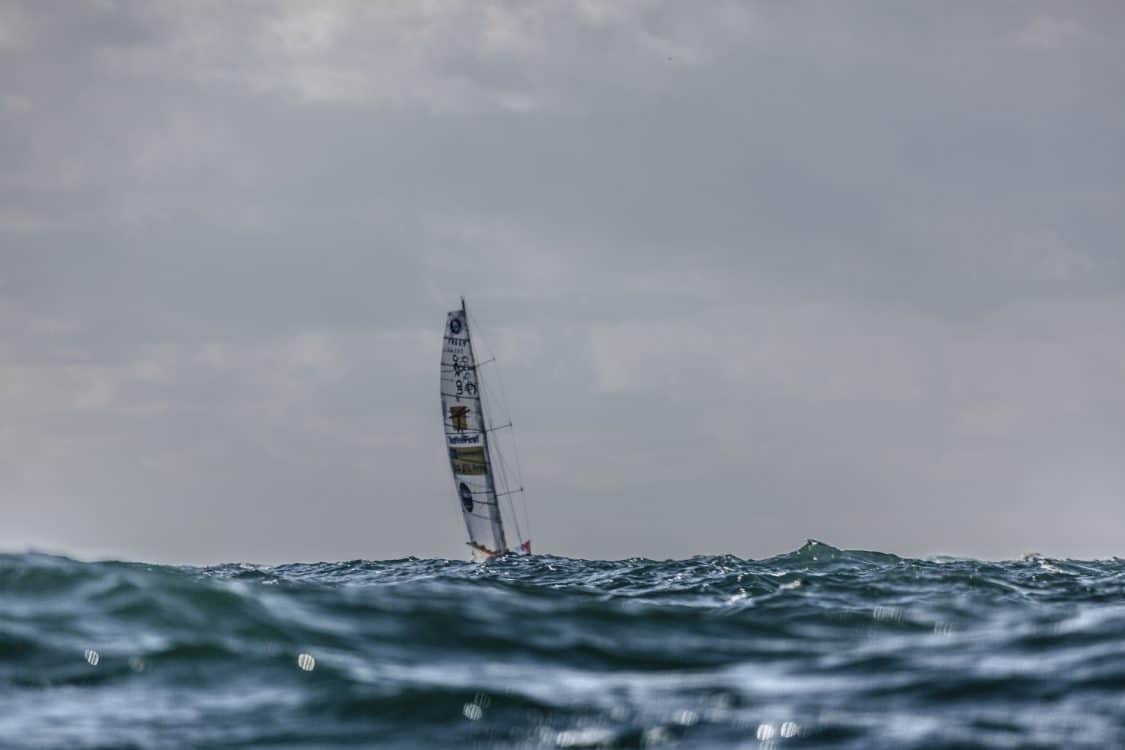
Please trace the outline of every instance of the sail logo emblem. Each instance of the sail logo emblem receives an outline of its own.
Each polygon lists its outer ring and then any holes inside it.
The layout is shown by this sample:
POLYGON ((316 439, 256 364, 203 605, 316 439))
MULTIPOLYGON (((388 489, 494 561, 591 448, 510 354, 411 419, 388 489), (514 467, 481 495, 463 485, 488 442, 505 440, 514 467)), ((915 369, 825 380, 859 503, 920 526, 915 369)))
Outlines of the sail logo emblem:
POLYGON ((468 424, 469 406, 454 405, 450 407, 450 419, 452 428, 458 432, 463 432, 468 429, 468 424))
POLYGON ((451 447, 449 450, 453 473, 457 475, 487 475, 487 465, 483 447, 451 447))
POLYGON ((449 327, 450 332, 455 336, 461 332, 462 328, 462 323, 460 319, 455 317, 450 320, 449 327))

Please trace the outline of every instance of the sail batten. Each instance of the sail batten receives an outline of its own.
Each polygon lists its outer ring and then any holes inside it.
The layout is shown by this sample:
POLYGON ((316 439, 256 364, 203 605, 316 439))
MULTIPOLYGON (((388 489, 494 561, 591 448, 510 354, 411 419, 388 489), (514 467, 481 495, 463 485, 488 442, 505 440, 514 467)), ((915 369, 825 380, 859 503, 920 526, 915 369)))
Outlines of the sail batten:
POLYGON ((456 495, 459 501, 469 538, 468 544, 474 551, 487 557, 512 552, 530 553, 530 542, 520 540, 516 550, 509 548, 499 498, 513 494, 506 486, 498 493, 489 436, 494 429, 510 428, 510 423, 493 428, 487 421, 482 397, 484 388, 479 378, 479 365, 475 358, 467 312, 462 299, 462 307, 447 314, 442 353, 440 393, 446 442, 456 495))

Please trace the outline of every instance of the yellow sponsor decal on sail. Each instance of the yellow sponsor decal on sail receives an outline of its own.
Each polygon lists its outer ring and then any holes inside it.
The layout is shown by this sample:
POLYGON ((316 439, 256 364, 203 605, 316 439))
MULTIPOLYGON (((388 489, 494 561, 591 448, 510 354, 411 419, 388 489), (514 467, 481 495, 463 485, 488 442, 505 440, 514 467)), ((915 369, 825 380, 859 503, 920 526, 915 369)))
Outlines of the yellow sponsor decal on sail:
POLYGON ((462 432, 468 429, 468 425, 469 407, 461 405, 453 405, 449 407, 450 420, 452 429, 462 432))
POLYGON ((465 447, 461 448, 450 448, 450 455, 454 474, 465 475, 480 475, 485 473, 486 467, 484 451, 483 447, 465 447))

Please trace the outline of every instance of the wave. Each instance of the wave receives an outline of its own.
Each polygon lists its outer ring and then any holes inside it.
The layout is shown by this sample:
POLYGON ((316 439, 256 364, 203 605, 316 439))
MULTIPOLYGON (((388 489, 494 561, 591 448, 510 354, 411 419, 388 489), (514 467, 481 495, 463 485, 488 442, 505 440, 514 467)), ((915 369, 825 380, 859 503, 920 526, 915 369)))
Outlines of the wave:
POLYGON ((732 746, 754 745, 837 747, 1034 746, 1106 747, 1125 744, 1125 641, 1125 562, 1061 560, 1032 556, 1005 563, 953 558, 916 560, 879 552, 846 550, 813 540, 790 553, 755 561, 727 555, 668 560, 591 561, 544 555, 500 558, 483 564, 416 559, 195 567, 122 562, 82 562, 47 554, 0 555, 0 741, 2 747, 328 746, 370 743, 395 747, 732 746))

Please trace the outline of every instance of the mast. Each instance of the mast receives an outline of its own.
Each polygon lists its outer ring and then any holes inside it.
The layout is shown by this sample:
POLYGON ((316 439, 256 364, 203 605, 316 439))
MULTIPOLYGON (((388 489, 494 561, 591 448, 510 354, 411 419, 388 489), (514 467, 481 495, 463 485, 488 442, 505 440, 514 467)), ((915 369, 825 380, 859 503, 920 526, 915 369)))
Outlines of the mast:
MULTIPOLYGON (((485 467, 485 475, 488 497, 493 504, 492 525, 493 534, 497 544, 497 552, 503 553, 509 551, 503 526, 499 500, 496 490, 488 438, 489 428, 484 409, 483 397, 479 399, 479 405, 481 424, 481 435, 485 467)), ((483 390, 480 386, 481 374, 477 368, 477 360, 474 351, 465 300, 462 295, 461 300, 461 311, 463 316, 469 352, 478 384, 479 393, 483 394, 483 390)))

